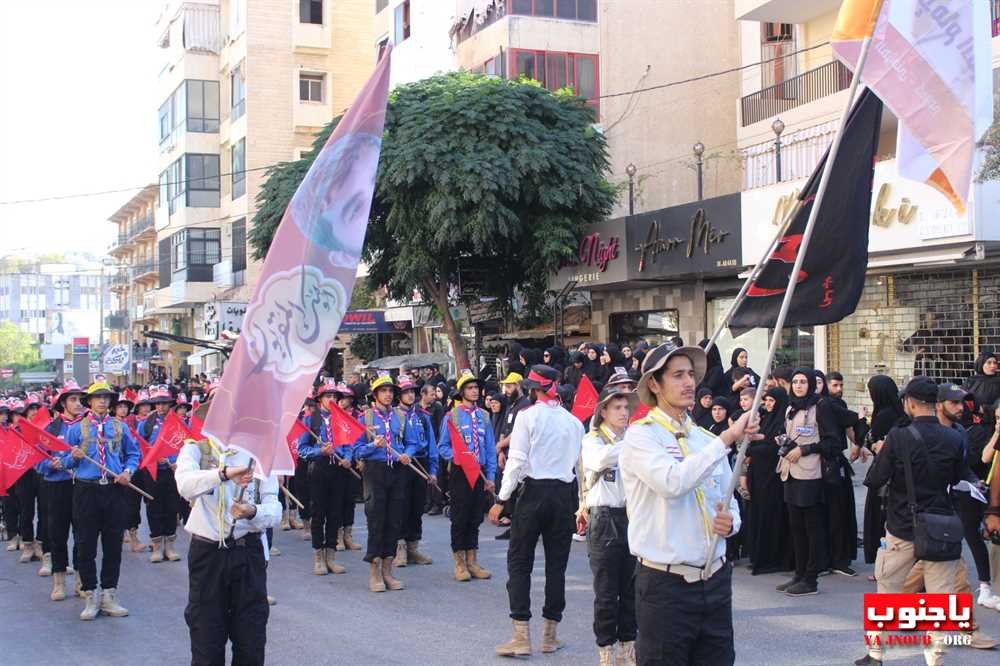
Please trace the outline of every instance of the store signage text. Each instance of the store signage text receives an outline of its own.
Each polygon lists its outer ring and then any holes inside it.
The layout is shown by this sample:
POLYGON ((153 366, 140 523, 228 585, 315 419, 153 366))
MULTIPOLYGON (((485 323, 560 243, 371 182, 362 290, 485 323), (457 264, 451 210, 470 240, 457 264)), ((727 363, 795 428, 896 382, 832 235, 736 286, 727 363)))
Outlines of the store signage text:
POLYGON ((619 257, 620 238, 616 236, 611 237, 603 243, 599 232, 595 232, 581 238, 578 249, 578 260, 580 265, 595 266, 601 274, 606 271, 609 263, 619 257))
POLYGON ((898 208, 891 208, 887 206, 891 193, 891 187, 889 183, 883 183, 879 189, 871 219, 871 225, 882 227, 890 227, 895 220, 907 226, 916 219, 919 206, 913 205, 908 197, 902 197, 898 208))
POLYGON ((691 221, 687 240, 678 237, 668 238, 660 238, 660 223, 657 219, 651 222, 647 234, 646 240, 636 245, 636 250, 639 254, 638 271, 642 272, 646 268, 648 259, 655 264, 659 255, 686 245, 685 256, 689 259, 693 257, 696 250, 700 249, 705 255, 710 254, 712 247, 722 243, 729 232, 714 227, 708 219, 703 209, 698 209, 691 221))

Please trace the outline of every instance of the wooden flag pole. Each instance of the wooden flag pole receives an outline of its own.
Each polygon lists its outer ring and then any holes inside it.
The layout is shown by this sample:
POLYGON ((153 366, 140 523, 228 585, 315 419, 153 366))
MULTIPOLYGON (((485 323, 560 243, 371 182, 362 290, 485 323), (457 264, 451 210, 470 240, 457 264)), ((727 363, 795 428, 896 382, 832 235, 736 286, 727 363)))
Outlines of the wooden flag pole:
MULTIPOLYGON (((429 476, 423 472, 417 467, 414 465, 412 459, 411 462, 407 464, 415 473, 426 481, 430 481, 429 476)), ((405 455, 388 446, 386 448, 394 455, 398 458, 405 455)))
MULTIPOLYGON (((305 427, 308 433, 314 436, 319 443, 323 441, 321 437, 309 428, 303 424, 303 427, 305 427)), ((335 452, 335 447, 333 455, 332 453, 332 458, 339 463, 346 460, 335 452)), ((361 476, 351 467, 347 467, 348 471, 354 476, 361 481, 361 476)), ((303 508, 301 504, 298 505, 303 508)), ((297 504, 299 502, 296 500, 297 504)))
MULTIPOLYGON (((796 279, 801 270, 829 182, 834 165, 854 102, 862 71, 870 50, 872 35, 867 35, 863 42, 858 61, 853 74, 844 112, 841 117, 839 126, 830 147, 818 187, 816 196, 804 231, 802 240, 774 327, 774 332, 771 339, 765 369, 769 372, 774 360, 797 283, 796 279)), ((745 437, 739 446, 730 481, 722 496, 722 500, 727 506, 735 490, 739 477, 739 471, 743 465, 749 440, 745 437)), ((715 549, 720 535, 713 533, 709 543, 702 578, 707 580, 710 575, 715 549)), ((762 401, 765 382, 760 382, 757 387, 750 413, 752 419, 756 420, 756 415, 762 401)), ((882 1, 878 0, 873 8, 873 16, 877 17, 881 9, 882 1)))
POLYGON ((279 483, 279 487, 288 499, 296 504, 299 508, 304 510, 305 508, 304 504, 291 493, 287 489, 284 485, 280 484, 279 483))

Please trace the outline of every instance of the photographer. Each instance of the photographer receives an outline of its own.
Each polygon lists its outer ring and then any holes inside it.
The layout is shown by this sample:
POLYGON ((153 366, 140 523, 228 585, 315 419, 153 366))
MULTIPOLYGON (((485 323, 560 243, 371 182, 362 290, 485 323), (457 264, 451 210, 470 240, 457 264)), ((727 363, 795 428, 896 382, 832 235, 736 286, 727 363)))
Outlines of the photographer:
MULTIPOLYGON (((940 424, 935 412, 939 388, 928 377, 915 377, 905 388, 904 405, 913 425, 889 431, 882 445, 875 447, 876 458, 865 479, 865 485, 874 490, 889 484, 885 544, 878 552, 875 565, 879 593, 901 593, 907 575, 918 560, 923 562, 924 587, 928 593, 950 593, 954 591, 955 573, 961 553, 961 523, 954 514, 948 489, 967 477, 968 471, 963 454, 963 440, 959 433, 940 424), (934 523, 949 520, 957 521, 957 544, 945 538, 939 541, 948 545, 947 552, 934 552, 919 538, 932 529, 934 523), (929 551, 922 559, 916 554, 921 550, 929 551), (917 515, 911 509, 911 494, 917 515)), ((869 641, 868 654, 854 663, 860 666, 881 664, 883 637, 874 631, 869 641)), ((938 663, 943 652, 942 635, 931 632, 931 645, 924 649, 927 664, 938 663)))

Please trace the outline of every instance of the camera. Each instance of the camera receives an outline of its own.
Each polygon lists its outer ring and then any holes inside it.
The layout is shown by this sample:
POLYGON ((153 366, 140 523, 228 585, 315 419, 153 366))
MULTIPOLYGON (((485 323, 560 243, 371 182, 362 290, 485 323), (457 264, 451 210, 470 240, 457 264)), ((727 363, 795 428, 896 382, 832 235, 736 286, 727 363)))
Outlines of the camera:
POLYGON ((787 434, 783 434, 775 436, 775 442, 778 446, 778 456, 783 458, 794 448, 797 446, 796 442, 788 438, 787 434))

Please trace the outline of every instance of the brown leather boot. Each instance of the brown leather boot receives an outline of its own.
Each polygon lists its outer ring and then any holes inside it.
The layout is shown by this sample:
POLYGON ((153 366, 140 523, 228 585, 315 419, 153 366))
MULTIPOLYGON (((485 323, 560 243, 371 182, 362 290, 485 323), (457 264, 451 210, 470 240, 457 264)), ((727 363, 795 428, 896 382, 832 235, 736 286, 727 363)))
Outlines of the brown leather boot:
POLYGON ((371 592, 382 592, 386 591, 385 583, 381 574, 381 558, 375 558, 370 562, 369 583, 369 588, 371 592))
POLYGON ((328 571, 326 566, 325 549, 319 548, 321 549, 314 549, 314 568, 313 573, 316 575, 326 575, 328 571))
POLYGON ((344 529, 344 544, 346 549, 352 551, 357 551, 362 550, 362 546, 353 540, 353 526, 346 526, 344 529))
POLYGON ((133 553, 143 553, 146 549, 146 544, 143 544, 137 532, 137 528, 133 528, 128 531, 130 536, 130 551, 133 553))
POLYGON ((466 555, 466 562, 469 573, 473 578, 480 579, 487 579, 491 578, 491 572, 479 565, 477 561, 477 550, 474 549, 465 551, 466 555))
POLYGON ((387 589, 395 591, 404 589, 404 584, 392 576, 393 562, 394 562, 393 558, 383 558, 381 564, 381 571, 383 580, 387 589))
POLYGON ((118 603, 117 593, 117 589, 112 588, 101 591, 100 608, 100 613, 113 617, 124 617, 128 615, 129 611, 118 603))
POLYGON ((631 641, 624 641, 620 643, 620 648, 618 660, 619 666, 636 666, 636 661, 635 640, 631 641))
POLYGON ((325 565, 331 574, 341 574, 346 573, 346 568, 336 563, 335 558, 336 552, 334 548, 325 548, 325 565))
POLYGON ((35 561, 42 561, 44 557, 44 554, 42 546, 42 542, 38 539, 33 542, 32 559, 35 561))
POLYGON ((80 620, 89 621, 95 620, 99 612, 98 593, 96 589, 87 591, 82 593, 85 600, 85 607, 80 614, 80 620))
POLYGON ((564 643, 558 640, 557 635, 557 630, 558 622, 548 619, 543 619, 543 636, 541 648, 541 652, 546 653, 552 653, 564 647, 564 643))
POLYGON ((397 541, 397 546, 394 561, 394 566, 401 568, 407 567, 408 561, 406 542, 401 539, 397 541))
POLYGON ((303 523, 293 511, 290 515, 289 520, 290 527, 295 530, 299 529, 303 529, 303 523))
POLYGON ((164 537, 156 537, 152 539, 152 552, 149 559, 150 563, 160 563, 164 561, 163 549, 164 543, 164 537))
POLYGON ((38 571, 38 576, 47 577, 52 575, 52 560, 51 553, 43 553, 42 561, 42 565, 38 571))
POLYGON ((279 524, 279 529, 283 531, 287 531, 290 529, 289 516, 289 510, 285 509, 282 513, 282 517, 279 524))
POLYGON ((530 656, 532 651, 531 647, 529 621, 512 620, 513 630, 513 635, 511 640, 495 647, 495 655, 512 657, 521 656, 530 656))
POLYGON ((53 586, 50 595, 50 600, 55 601, 60 601, 66 599, 65 584, 65 572, 57 572, 52 574, 53 582, 53 586))
POLYGON ((29 563, 33 559, 34 551, 34 543, 30 541, 23 541, 21 544, 21 553, 18 559, 18 563, 29 563))
POLYGON ((181 560, 181 557, 174 548, 174 543, 177 535, 173 535, 164 538, 164 556, 167 561, 177 561, 181 560))
POLYGON ((409 562, 415 565, 429 565, 433 563, 433 559, 419 551, 419 541, 413 541, 411 542, 406 542, 407 557, 409 562))
POLYGON ((471 575, 467 567, 465 556, 466 551, 457 551, 452 553, 455 564, 454 575, 455 580, 461 582, 466 582, 471 580, 471 575))
POLYGON ((336 550, 339 551, 345 551, 344 534, 344 528, 342 527, 338 529, 337 535, 336 550))

